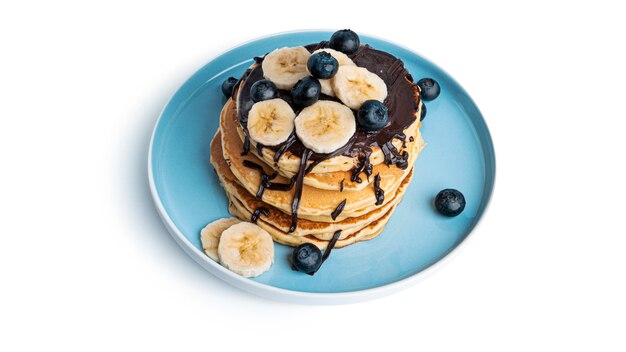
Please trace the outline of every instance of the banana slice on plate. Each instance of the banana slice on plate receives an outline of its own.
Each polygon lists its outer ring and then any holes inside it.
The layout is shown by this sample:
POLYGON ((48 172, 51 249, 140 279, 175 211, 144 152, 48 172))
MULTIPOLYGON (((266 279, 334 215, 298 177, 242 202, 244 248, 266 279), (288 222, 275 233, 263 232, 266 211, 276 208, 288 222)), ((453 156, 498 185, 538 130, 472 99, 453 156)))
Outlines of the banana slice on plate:
MULTIPOLYGON (((328 48, 321 49, 315 50, 312 54, 318 53, 323 51, 328 53, 332 56, 337 60, 340 67, 345 65, 350 66, 355 66, 355 63, 345 54, 336 50, 328 48)), ((332 78, 330 79, 320 79, 319 81, 321 85, 321 92, 326 95, 335 97, 331 82, 332 78)))
POLYGON ((231 226, 241 222, 238 218, 222 218, 212 222, 205 227, 201 231, 201 240, 202 246, 206 254, 212 259, 219 262, 219 259, 217 251, 221 236, 224 230, 228 229, 231 226))
POLYGON ((295 119, 295 130, 298 137, 306 147, 318 153, 330 153, 345 145, 356 131, 356 124, 353 112, 345 105, 332 101, 319 101, 314 104, 303 109, 295 119))
POLYGON ((333 89, 336 95, 344 104, 353 109, 357 110, 366 100, 376 100, 383 102, 387 95, 387 87, 384 81, 377 75, 369 71, 365 68, 354 66, 340 66, 337 73, 332 80, 333 89))
POLYGON ((275 146, 287 140, 294 128, 295 113, 286 101, 279 98, 258 102, 253 105, 248 115, 247 127, 250 137, 255 141, 267 146, 275 146))
POLYGON ((307 49, 302 46, 296 47, 286 47, 275 50, 266 55, 262 63, 262 68, 265 78, 270 80, 280 89, 290 90, 299 80, 309 75, 307 69, 307 63, 308 59, 311 55, 307 49))
POLYGON ((268 270, 274 262, 274 246, 272 238, 265 230, 254 224, 246 222, 241 222, 230 227, 222 233, 218 248, 218 253, 221 264, 228 269, 244 277, 254 277, 260 275, 268 270))

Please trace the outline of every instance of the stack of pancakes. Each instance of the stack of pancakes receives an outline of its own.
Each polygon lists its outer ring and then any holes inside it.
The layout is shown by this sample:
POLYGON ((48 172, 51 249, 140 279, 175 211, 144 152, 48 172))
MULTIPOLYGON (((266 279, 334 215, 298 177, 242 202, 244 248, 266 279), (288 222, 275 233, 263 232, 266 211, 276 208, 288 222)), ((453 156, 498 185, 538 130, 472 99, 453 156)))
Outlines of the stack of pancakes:
POLYGON ((321 163, 305 176, 298 211, 298 221, 294 232, 289 233, 291 222, 291 208, 295 187, 287 191, 266 189, 259 200, 256 196, 263 179, 260 172, 244 165, 245 159, 262 166, 266 175, 279 174, 271 182, 288 183, 294 175, 294 166, 300 165, 300 159, 294 155, 284 154, 279 162, 274 162, 274 152, 263 148, 260 155, 254 146, 246 155, 243 148, 244 138, 242 127, 238 124, 236 102, 232 98, 225 104, 220 117, 220 127, 211 144, 211 161, 218 175, 230 202, 229 209, 232 215, 250 222, 256 209, 265 209, 265 214, 257 212, 257 224, 268 232, 276 242, 291 246, 308 242, 324 249, 337 231, 342 230, 334 247, 341 247, 376 237, 382 230, 405 193, 413 174, 413 165, 424 145, 419 130, 419 119, 405 131, 406 142, 397 141, 399 151, 409 151, 409 167, 403 170, 394 165, 388 166, 384 163, 382 153, 379 148, 373 147, 370 159, 373 166, 372 174, 369 178, 362 174, 360 183, 352 181, 352 170, 358 161, 344 156, 333 157, 321 163), (380 175, 380 188, 384 193, 384 201, 378 206, 374 186, 374 175, 380 175), (333 219, 332 214, 345 199, 344 209, 333 219))

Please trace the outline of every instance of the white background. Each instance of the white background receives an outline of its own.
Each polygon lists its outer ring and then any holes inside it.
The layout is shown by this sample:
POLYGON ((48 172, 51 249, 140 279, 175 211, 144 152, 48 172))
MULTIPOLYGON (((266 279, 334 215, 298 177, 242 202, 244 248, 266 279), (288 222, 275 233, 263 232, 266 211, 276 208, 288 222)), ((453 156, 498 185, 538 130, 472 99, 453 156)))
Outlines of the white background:
POLYGON ((600 1, 554 3, 525 1, 518 4, 466 2, 393 2, 243 1, 201 2, 104 2, 100 5, 66 1, 3 3, 0 7, 0 191, 2 241, 0 247, 0 350, 219 350, 364 350, 489 351, 572 350, 621 351, 626 350, 626 213, 625 132, 626 66, 624 10, 600 1), (339 306, 304 306, 270 301, 249 295, 219 281, 186 256, 167 233, 152 205, 147 182, 146 159, 150 134, 161 108, 185 79, 218 54, 242 42, 285 30, 343 27, 387 38, 416 50, 444 68, 470 92, 491 127, 498 163, 496 190, 488 213, 461 253, 439 273, 398 294, 371 302, 339 306))

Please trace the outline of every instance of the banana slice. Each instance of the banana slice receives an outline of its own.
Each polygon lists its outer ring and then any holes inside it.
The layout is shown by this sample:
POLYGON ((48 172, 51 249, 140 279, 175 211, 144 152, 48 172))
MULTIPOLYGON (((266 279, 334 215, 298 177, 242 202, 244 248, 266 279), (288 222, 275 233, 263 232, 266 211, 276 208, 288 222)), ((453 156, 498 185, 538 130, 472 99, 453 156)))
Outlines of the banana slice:
POLYGON ((246 222, 241 222, 230 227, 222 233, 218 248, 218 253, 221 264, 228 269, 236 273, 245 277, 254 277, 260 275, 268 270, 274 262, 274 246, 272 238, 265 230, 254 224, 246 222))
POLYGON ((302 110, 295 120, 295 129, 298 137, 306 147, 318 153, 330 153, 345 145, 356 131, 356 124, 353 112, 346 105, 331 101, 319 101, 314 104, 302 110))
POLYGON ((383 102, 387 95, 387 88, 385 82, 377 75, 369 71, 365 68, 354 66, 340 66, 337 73, 332 80, 333 89, 338 98, 346 105, 355 110, 359 109, 363 102, 370 100, 376 100, 383 102))
MULTIPOLYGON (((339 66, 343 66, 346 65, 351 66, 355 66, 355 63, 345 54, 336 50, 328 48, 325 48, 316 50, 311 54, 314 54, 323 51, 328 53, 335 58, 338 62, 339 66)), ((321 85, 321 92, 326 95, 335 97, 331 82, 332 78, 330 79, 320 79, 319 81, 321 85)))
POLYGON ((218 252, 217 251, 221 236, 224 230, 228 229, 231 226, 241 222, 241 221, 236 218, 221 218, 209 224, 201 230, 201 240, 202 246, 206 254, 212 259, 219 262, 218 252))
POLYGON ((288 103, 281 99, 277 98, 258 102, 253 105, 248 115, 247 127, 250 137, 255 141, 267 146, 275 146, 287 140, 294 128, 295 113, 288 103))
POLYGON ((307 63, 308 59, 311 55, 307 49, 302 46, 296 47, 286 47, 277 49, 266 55, 262 63, 262 68, 265 78, 270 80, 280 89, 290 90, 299 80, 309 75, 307 69, 307 63))

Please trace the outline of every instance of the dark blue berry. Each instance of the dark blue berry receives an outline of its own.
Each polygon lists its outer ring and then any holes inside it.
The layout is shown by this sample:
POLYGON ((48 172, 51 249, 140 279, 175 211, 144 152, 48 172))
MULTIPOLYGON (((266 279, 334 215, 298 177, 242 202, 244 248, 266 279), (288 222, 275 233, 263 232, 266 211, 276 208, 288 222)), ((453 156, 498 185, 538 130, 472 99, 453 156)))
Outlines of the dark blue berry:
POLYGON ((437 81, 431 78, 423 78, 416 83, 420 88, 420 94, 421 98, 425 101, 429 101, 433 100, 439 96, 440 92, 440 87, 437 81))
POLYGON ((293 252, 292 257, 292 263, 295 270, 309 274, 315 273, 320 267, 323 261, 322 258, 322 254, 319 248, 314 245, 310 243, 305 243, 296 247, 293 252))
POLYGON ((250 96, 253 101, 257 102, 277 98, 278 96, 278 90, 275 84, 268 80, 259 80, 252 85, 250 89, 250 96))
POLYGON ((292 100, 294 104, 301 107, 305 107, 314 104, 319 98, 321 91, 321 86, 319 80, 313 77, 309 76, 298 81, 292 89, 291 94, 292 100))
POLYGON ((361 128, 366 131, 377 131, 383 128, 387 124, 388 120, 388 110, 386 106, 382 103, 376 100, 366 100, 362 105, 358 111, 356 119, 361 128))
POLYGON ((453 189, 444 189, 438 193, 435 199, 435 206, 438 211, 443 215, 451 217, 457 216, 464 210, 466 203, 465 199, 462 193, 457 190, 453 189))
POLYGON ((221 88, 223 94, 229 99, 232 95, 234 88, 238 81, 239 80, 233 77, 229 77, 222 83, 221 88))
POLYGON ((307 67, 312 76, 319 79, 327 79, 331 78, 336 74, 339 67, 338 61, 331 55, 327 52, 321 51, 310 56, 307 62, 307 67))
POLYGON ((422 103, 421 105, 420 120, 420 121, 424 120, 424 119, 426 115, 427 111, 426 105, 422 103))
POLYGON ((334 32, 330 39, 330 48, 340 51, 346 54, 351 54, 357 51, 360 45, 360 41, 359 37, 355 32, 348 29, 345 29, 334 32))

